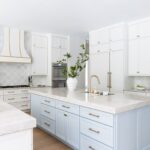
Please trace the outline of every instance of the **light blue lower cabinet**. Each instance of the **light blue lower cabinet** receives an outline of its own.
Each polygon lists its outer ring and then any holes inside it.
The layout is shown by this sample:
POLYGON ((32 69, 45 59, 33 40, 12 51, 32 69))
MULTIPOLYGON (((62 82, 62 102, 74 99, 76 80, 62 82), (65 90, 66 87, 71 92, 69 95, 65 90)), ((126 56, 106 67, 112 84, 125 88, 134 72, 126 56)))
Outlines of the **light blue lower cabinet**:
POLYGON ((75 150, 150 150, 150 106, 147 106, 129 111, 121 113, 115 114, 111 114, 87 108, 80 107, 80 115, 78 109, 79 106, 72 105, 65 103, 59 103, 59 106, 63 106, 58 108, 57 103, 55 104, 55 100, 53 99, 44 98, 44 97, 32 94, 31 97, 31 113, 37 120, 37 125, 41 127, 46 131, 53 134, 70 146, 75 150), (78 111, 74 114, 74 110, 78 111), (63 110, 66 109, 67 111, 63 110))
POLYGON ((41 118, 40 122, 41 120, 41 122, 40 126, 45 130, 53 134, 55 134, 55 121, 52 120, 45 117, 41 115, 40 119, 41 118))
POLYGON ((86 136, 82 134, 80 134, 80 150, 113 150, 113 149, 101 143, 86 136))
POLYGON ((91 137, 91 138, 103 143, 111 147, 113 147, 114 142, 113 141, 113 128, 109 126, 101 124, 102 123, 98 123, 87 119, 81 118, 80 121, 80 132, 85 135, 91 137))
POLYGON ((71 146, 75 149, 79 149, 79 116, 73 114, 60 110, 57 109, 56 118, 56 136, 58 137, 71 146))

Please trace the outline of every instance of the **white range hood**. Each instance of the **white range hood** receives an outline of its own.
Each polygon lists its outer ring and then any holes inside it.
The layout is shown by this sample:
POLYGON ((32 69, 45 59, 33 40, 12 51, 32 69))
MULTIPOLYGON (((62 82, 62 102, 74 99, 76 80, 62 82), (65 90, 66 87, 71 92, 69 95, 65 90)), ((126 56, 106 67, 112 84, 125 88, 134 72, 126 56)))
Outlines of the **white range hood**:
POLYGON ((25 49, 24 42, 24 31, 22 30, 17 29, 13 28, 3 27, 2 29, 1 27, 0 40, 0 47, 1 45, 0 52, 0 62, 8 62, 25 63, 31 63, 31 59, 29 55, 25 49))

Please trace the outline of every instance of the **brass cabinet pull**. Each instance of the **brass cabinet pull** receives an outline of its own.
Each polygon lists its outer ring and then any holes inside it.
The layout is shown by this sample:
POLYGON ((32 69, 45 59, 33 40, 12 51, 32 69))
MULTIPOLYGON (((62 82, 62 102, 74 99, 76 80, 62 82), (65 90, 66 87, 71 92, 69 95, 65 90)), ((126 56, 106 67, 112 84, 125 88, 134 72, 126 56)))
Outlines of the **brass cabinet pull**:
POLYGON ((99 131, 97 131, 91 128, 89 128, 89 130, 98 134, 101 132, 99 131))
POLYGON ((63 105, 61 106, 68 109, 70 108, 70 107, 63 105))
POLYGON ((47 113, 50 114, 50 112, 46 110, 43 111, 47 113))
POLYGON ((49 126, 51 125, 46 122, 44 122, 45 125, 49 127, 51 127, 49 126))
POLYGON ((99 118, 101 116, 97 115, 94 115, 96 114, 89 113, 89 115, 95 117, 99 118))
POLYGON ((95 149, 91 146, 89 146, 89 149, 93 150, 97 150, 95 149))

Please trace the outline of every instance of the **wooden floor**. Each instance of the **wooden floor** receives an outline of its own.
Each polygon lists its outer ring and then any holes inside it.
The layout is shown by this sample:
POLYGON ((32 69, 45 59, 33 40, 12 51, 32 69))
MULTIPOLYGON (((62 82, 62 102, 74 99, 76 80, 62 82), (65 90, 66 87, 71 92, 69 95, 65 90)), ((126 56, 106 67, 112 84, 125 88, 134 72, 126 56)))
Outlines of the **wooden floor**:
POLYGON ((33 142, 34 146, 34 150, 71 150, 71 149, 59 141, 55 138, 39 129, 40 128, 35 128, 37 129, 34 129, 33 135, 34 139, 33 142))

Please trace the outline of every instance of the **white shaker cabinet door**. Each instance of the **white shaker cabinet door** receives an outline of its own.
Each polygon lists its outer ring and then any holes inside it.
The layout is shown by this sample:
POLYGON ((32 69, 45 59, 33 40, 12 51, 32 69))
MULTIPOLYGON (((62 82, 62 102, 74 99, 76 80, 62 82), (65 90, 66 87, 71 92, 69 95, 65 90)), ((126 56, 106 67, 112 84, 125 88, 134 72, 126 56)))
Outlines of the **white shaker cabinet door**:
POLYGON ((133 23, 135 24, 130 24, 128 28, 128 37, 131 41, 131 39, 135 39, 139 37, 140 35, 140 28, 138 23, 133 23))
POLYGON ((66 117, 67 119, 67 125, 66 130, 67 128, 66 132, 67 130, 67 135, 66 139, 67 143, 68 143, 74 147, 78 149, 79 147, 79 116, 74 115, 69 113, 68 112, 66 117))
POLYGON ((135 76, 139 75, 140 72, 139 67, 139 46, 140 48, 139 40, 137 39, 133 40, 130 40, 129 43, 128 59, 128 74, 131 76, 137 75, 135 76))
POLYGON ((56 62, 55 63, 60 60, 64 57, 64 53, 65 55, 69 50, 69 40, 68 36, 56 35, 52 35, 52 62, 56 62))
POLYGON ((125 35, 124 32, 124 25, 119 25, 115 26, 111 28, 110 29, 110 41, 115 42, 113 41, 118 41, 123 40, 125 35))
POLYGON ((112 92, 116 92, 123 91, 124 83, 124 52, 122 51, 113 51, 112 53, 111 51, 110 58, 110 64, 111 80, 111 84, 112 88, 111 90, 112 92))
POLYGON ((32 53, 32 75, 47 75, 48 71, 48 39, 47 35, 33 34, 32 40, 33 38, 32 53))
POLYGON ((109 29, 107 28, 103 29, 102 29, 98 31, 98 37, 100 41, 100 44, 107 43, 109 42, 109 29))
POLYGON ((150 19, 148 20, 142 21, 139 23, 140 37, 146 37, 150 36, 150 19))
POLYGON ((57 109, 56 118, 56 136, 65 141, 66 139, 66 113, 63 111, 57 109))
POLYGON ((90 55, 90 75, 97 75, 99 77, 100 81, 100 85, 98 85, 97 81, 93 79, 92 86, 94 88, 101 90, 101 91, 106 90, 107 90, 107 75, 109 71, 109 53, 107 52, 103 52, 105 53, 100 53, 96 55, 90 55))
POLYGON ((42 97, 37 95, 32 94, 31 97, 31 115, 36 118, 37 124, 38 125, 40 125, 40 102, 42 99, 42 97))
POLYGON ((146 76, 150 76, 150 37, 145 37, 147 38, 140 38, 140 44, 139 59, 139 74, 142 75, 146 76))

